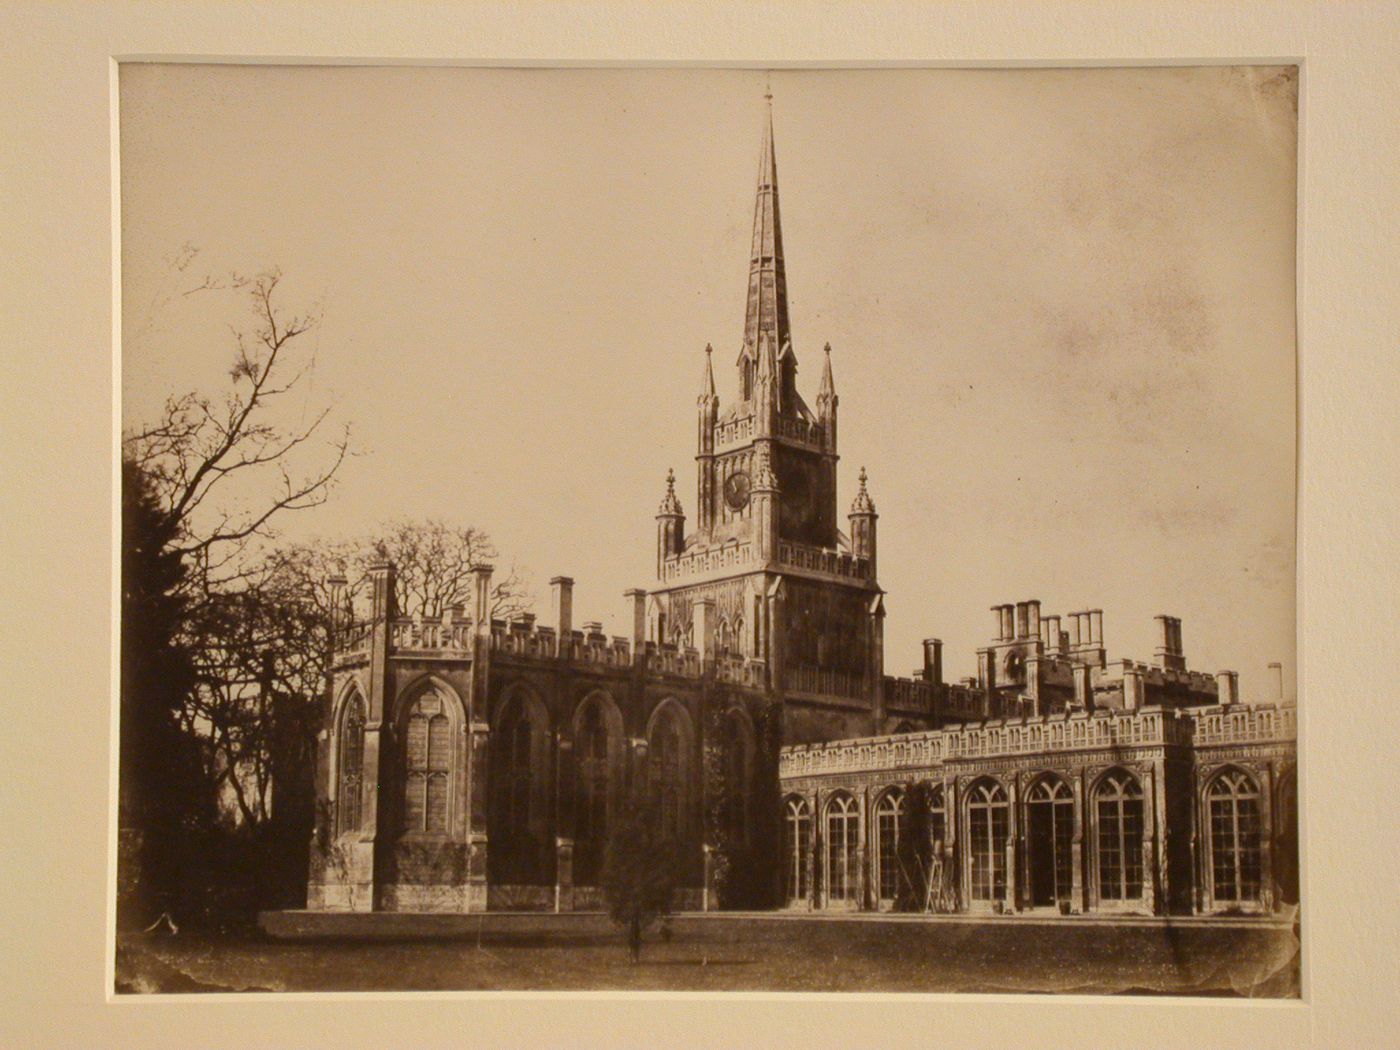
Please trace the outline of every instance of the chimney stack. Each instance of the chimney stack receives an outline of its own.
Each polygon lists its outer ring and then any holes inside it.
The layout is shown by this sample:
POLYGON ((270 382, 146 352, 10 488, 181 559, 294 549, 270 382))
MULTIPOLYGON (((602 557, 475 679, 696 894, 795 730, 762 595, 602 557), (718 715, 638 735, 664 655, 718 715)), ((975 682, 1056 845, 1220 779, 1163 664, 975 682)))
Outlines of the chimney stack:
POLYGON ((1145 701, 1144 682, 1141 670, 1135 668, 1125 668, 1123 679, 1124 706, 1128 710, 1136 710, 1142 707, 1145 701))
POLYGON ((1234 704, 1239 702, 1238 683, 1238 673, 1234 671, 1222 670, 1216 674, 1217 688, 1217 699, 1220 704, 1234 704))
POLYGON ((1094 711, 1094 704, 1092 684, 1092 666, 1087 664, 1077 664, 1074 668, 1075 701, 1085 710, 1090 712, 1094 711))
POLYGON ((572 631, 572 593, 574 581, 571 577, 557 576, 550 580, 552 596, 551 600, 553 617, 560 641, 564 641, 572 631))
POLYGON ((632 631, 631 640, 634 655, 640 654, 644 649, 646 637, 646 603, 647 591, 639 588, 632 588, 624 592, 624 597, 630 600, 632 607, 632 631))
POLYGON ((942 646, 943 642, 935 637, 923 640, 924 660, 923 675, 924 681, 937 685, 943 685, 942 646))
POLYGON ((1155 654, 1159 665, 1168 670, 1185 671, 1185 661, 1181 644, 1181 621, 1177 618, 1165 615, 1159 615, 1155 617, 1159 627, 1160 642, 1155 654))
POLYGON ((1268 665, 1270 680, 1272 686, 1273 698, 1276 702, 1280 702, 1284 699, 1283 676, 1282 664, 1279 662, 1270 662, 1268 665))
POLYGON ((486 564, 476 564, 471 569, 474 579, 474 616, 479 634, 490 634, 490 601, 493 566, 486 564))

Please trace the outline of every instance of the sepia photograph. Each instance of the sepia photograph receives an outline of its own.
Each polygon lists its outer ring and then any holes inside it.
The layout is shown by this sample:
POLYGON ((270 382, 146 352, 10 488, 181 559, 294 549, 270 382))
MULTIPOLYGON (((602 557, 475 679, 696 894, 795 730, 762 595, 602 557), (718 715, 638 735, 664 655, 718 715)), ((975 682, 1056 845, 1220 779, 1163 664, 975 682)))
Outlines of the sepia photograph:
POLYGON ((1304 995, 1297 642, 1299 66, 1242 64, 987 68, 766 68, 225 64, 128 61, 116 73, 120 251, 120 484, 114 994, 127 1000, 193 993, 496 992, 919 993, 1299 999, 1304 995))

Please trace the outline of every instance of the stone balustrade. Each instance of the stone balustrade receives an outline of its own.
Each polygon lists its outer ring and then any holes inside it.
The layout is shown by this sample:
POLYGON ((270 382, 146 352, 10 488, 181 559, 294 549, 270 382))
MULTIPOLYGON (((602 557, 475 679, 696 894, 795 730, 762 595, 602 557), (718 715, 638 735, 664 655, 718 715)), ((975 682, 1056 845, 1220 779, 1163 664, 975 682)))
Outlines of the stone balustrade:
POLYGON ((1296 707, 1291 705, 1246 705, 1235 704, 1224 707, 1193 709, 1188 712, 1192 718, 1194 729, 1193 740, 1196 745, 1214 745, 1296 738, 1296 707))
POLYGON ((735 541, 719 547, 702 549, 668 558, 663 562, 662 574, 663 580, 672 580, 750 564, 753 557, 753 548, 751 543, 735 541))
POLYGON ((778 546, 778 560, 783 564, 846 578, 864 580, 870 578, 869 559, 853 555, 848 552, 781 541, 778 546))
POLYGON ((368 651, 370 647, 373 633, 373 622, 364 622, 351 625, 342 629, 336 641, 335 652, 338 657, 351 657, 368 651))
POLYGON ((932 684, 921 680, 901 678, 886 676, 884 680, 885 686, 885 700, 889 706, 907 710, 932 711, 936 693, 932 684))
POLYGON ((751 688, 760 689, 764 687, 766 674, 766 662, 738 657, 720 656, 714 662, 715 675, 718 680, 751 688))
POLYGON ((1111 747, 1219 744, 1291 740, 1296 738, 1296 708, 1259 705, 1234 709, 1181 711, 1148 709, 1137 712, 1079 712, 957 725, 938 730, 788 747, 780 752, 780 777, 790 777, 834 772, 873 771, 920 767, 959 758, 984 758, 1111 747))
POLYGON ((747 415, 737 418, 723 421, 716 426, 714 432, 714 440, 717 448, 723 448, 742 443, 747 443, 753 434, 753 420, 751 415, 747 415))
POLYGON ((784 669, 783 685, 784 691, 855 698, 865 697, 866 691, 863 676, 839 670, 817 668, 803 665, 795 665, 784 669))
POLYGON ((394 650, 436 652, 445 651, 470 652, 474 627, 470 620, 454 620, 444 616, 441 620, 423 618, 397 618, 390 622, 390 643, 394 650))
POLYGON ((784 415, 777 418, 777 434, 782 437, 789 438, 819 448, 823 443, 824 433, 823 425, 819 422, 808 422, 802 419, 784 415))

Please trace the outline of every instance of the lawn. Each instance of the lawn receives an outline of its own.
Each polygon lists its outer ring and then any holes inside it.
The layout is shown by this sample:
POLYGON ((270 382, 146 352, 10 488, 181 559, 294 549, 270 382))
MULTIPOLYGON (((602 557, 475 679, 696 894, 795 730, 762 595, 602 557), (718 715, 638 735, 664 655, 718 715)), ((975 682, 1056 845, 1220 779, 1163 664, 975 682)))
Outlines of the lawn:
POLYGON ((622 939, 598 923, 571 935, 491 934, 453 939, 382 941, 279 941, 258 936, 212 939, 186 935, 131 934, 118 937, 117 991, 121 992, 546 990, 644 990, 854 992, 1037 993, 1297 996, 1299 989, 1298 941, 1290 929, 1266 926, 1233 928, 1032 925, 1009 922, 978 924, 785 921, 754 919, 680 918, 669 944, 649 935, 640 965, 630 964, 622 939))

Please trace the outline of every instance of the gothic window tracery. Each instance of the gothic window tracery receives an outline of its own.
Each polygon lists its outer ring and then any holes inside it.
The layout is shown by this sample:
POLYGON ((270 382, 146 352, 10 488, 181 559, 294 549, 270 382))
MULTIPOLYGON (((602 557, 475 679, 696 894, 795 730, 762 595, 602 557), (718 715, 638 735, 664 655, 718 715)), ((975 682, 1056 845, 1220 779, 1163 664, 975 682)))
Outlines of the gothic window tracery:
POLYGON ((884 901, 892 901, 897 897, 899 888, 899 866, 898 849, 904 815, 904 794, 896 789, 883 794, 876 808, 877 870, 879 898, 884 901))
POLYGON ((1114 901, 1136 900, 1141 898, 1143 889, 1142 847, 1143 835, 1143 794, 1137 778, 1122 770, 1107 774, 1094 791, 1097 822, 1097 858, 1100 899, 1114 901))
POLYGON ((449 720, 442 697, 435 691, 429 690, 417 698, 410 707, 405 726, 404 744, 405 770, 403 817, 404 830, 409 832, 446 833, 448 829, 452 756, 449 720))
POLYGON ((362 788, 365 716, 362 698, 357 693, 345 704, 340 737, 339 818, 339 833, 358 830, 362 822, 362 788))
POLYGON ((1027 843, 1030 853, 1030 892, 1032 905, 1051 905, 1071 898, 1072 882, 1072 845, 1074 830, 1074 798, 1068 785, 1058 777, 1048 776, 1040 779, 1032 786, 1027 798, 1027 843))
POLYGON ((811 852, 811 812, 805 800, 799 797, 792 797, 787 800, 784 809, 782 856, 784 868, 784 899, 789 902, 805 900, 809 893, 808 865, 811 852))
POLYGON ((614 767, 614 755, 619 743, 614 739, 621 732, 612 725, 610 702, 596 694, 584 702, 577 724, 575 750, 577 764, 575 817, 577 836, 575 857, 576 877, 584 885, 593 881, 599 876, 617 786, 614 767))
POLYGON ((660 834, 664 840, 679 841, 685 837, 687 806, 687 786, 689 782, 689 736, 683 714, 672 701, 662 703, 654 718, 648 742, 648 775, 651 794, 656 803, 660 834))
POLYGON ((969 836, 970 840, 972 899, 979 901, 1001 900, 1005 896, 1007 873, 1005 845, 1007 839, 1009 810, 1006 793, 999 783, 984 779, 972 785, 969 792, 969 836))
POLYGON ((1213 897, 1217 902, 1241 903, 1259 900, 1261 885, 1261 846, 1259 792, 1254 780, 1241 770, 1229 769, 1217 776, 1208 789, 1213 897))
POLYGON ((849 795, 841 794, 832 798, 827 805, 825 827, 826 851, 826 895, 829 902, 854 900, 858 879, 858 846, 859 836, 857 804, 849 795))

